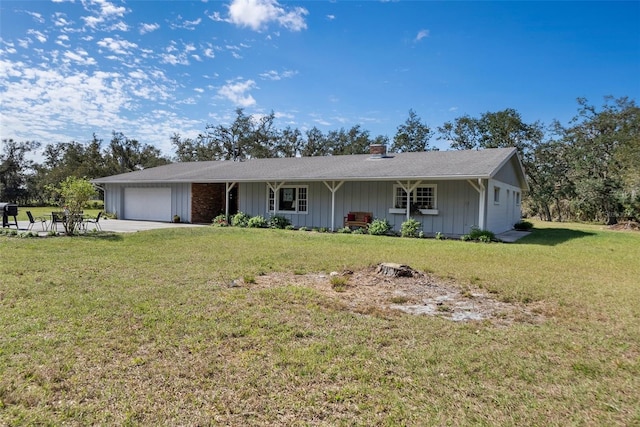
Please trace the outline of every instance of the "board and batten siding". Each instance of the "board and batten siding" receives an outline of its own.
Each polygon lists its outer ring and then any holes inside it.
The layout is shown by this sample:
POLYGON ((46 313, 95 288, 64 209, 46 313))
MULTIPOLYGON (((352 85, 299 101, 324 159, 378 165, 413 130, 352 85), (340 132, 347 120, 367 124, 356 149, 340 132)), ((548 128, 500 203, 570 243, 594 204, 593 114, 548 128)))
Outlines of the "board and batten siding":
MULTIPOLYGON (((191 217, 191 183, 164 183, 158 183, 156 184, 138 184, 134 185, 116 184, 104 184, 105 196, 105 205, 104 209, 106 213, 116 214, 118 218, 124 219, 124 212, 125 188, 171 188, 171 209, 172 215, 179 215, 183 222, 189 222, 191 217)), ((171 221, 170 217, 167 222, 171 221)))
MULTIPOLYGON (((421 223, 425 234, 430 235, 440 232, 447 235, 460 235, 468 233, 472 226, 477 225, 479 197, 478 193, 467 181, 423 181, 424 185, 437 185, 437 215, 428 215, 416 214, 411 216, 421 223)), ((343 227, 344 217, 351 211, 371 212, 374 218, 387 219, 396 231, 400 230, 400 226, 406 219, 406 214, 394 214, 389 212, 394 202, 394 181, 350 181, 344 183, 335 193, 335 213, 334 224, 336 229, 343 227)), ((331 193, 323 182, 305 182, 303 183, 288 183, 284 185, 305 185, 308 189, 308 213, 276 213, 289 219, 294 227, 319 227, 331 228, 331 193)), ((241 183, 238 192, 238 210, 252 216, 261 215, 268 219, 271 215, 267 210, 267 185, 263 183, 241 183)))
POLYGON ((510 185, 504 182, 492 179, 488 181, 487 202, 487 223, 485 228, 497 234, 513 229, 514 224, 521 220, 521 209, 522 191, 520 187, 510 185), (496 188, 499 193, 499 201, 495 200, 496 188))

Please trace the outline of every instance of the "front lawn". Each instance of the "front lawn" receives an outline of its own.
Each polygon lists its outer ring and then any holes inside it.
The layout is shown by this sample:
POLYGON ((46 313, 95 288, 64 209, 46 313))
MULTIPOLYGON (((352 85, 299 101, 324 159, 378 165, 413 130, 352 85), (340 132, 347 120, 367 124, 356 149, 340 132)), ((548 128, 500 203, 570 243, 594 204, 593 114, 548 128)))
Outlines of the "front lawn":
POLYGON ((277 230, 225 228, 185 228, 117 235, 107 233, 75 237, 20 239, 0 236, 0 425, 80 425, 99 424, 136 425, 632 425, 640 423, 640 233, 608 231, 599 226, 536 223, 534 233, 515 244, 490 244, 277 230), (400 262, 458 283, 462 287, 479 287, 503 301, 535 307, 545 320, 540 323, 517 322, 505 327, 488 321, 456 322, 441 318, 379 311, 357 312, 333 296, 284 281, 275 287, 252 286, 250 279, 275 272, 301 274, 362 269, 381 262, 400 262))

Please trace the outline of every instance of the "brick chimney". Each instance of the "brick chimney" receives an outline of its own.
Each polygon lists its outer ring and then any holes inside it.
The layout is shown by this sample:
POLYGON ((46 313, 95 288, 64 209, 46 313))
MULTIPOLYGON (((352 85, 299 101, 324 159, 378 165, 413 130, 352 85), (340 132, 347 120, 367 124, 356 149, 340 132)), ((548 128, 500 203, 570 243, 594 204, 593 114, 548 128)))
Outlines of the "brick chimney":
POLYGON ((371 144, 369 148, 370 148, 370 154, 372 158, 382 158, 386 157, 386 145, 384 144, 371 144))

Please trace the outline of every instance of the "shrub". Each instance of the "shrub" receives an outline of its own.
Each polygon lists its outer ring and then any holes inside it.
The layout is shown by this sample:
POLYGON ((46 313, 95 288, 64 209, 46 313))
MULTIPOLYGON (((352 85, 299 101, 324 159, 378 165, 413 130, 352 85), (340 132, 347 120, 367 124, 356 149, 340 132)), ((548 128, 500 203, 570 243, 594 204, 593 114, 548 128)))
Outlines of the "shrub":
POLYGON ((222 214, 221 214, 217 216, 212 220, 212 225, 214 226, 221 227, 225 227, 229 225, 227 219, 226 215, 222 214))
POLYGON ((248 226, 248 222, 250 218, 249 215, 246 214, 242 212, 239 212, 232 216, 231 223, 231 225, 235 227, 246 227, 248 226))
POLYGON ((337 233, 348 234, 349 234, 353 231, 348 227, 344 227, 337 230, 336 231, 337 233))
POLYGON ((386 235, 391 228, 391 225, 387 219, 374 219, 369 225, 368 229, 368 233, 372 235, 386 235))
POLYGON ((520 231, 528 231, 532 229, 533 228, 533 224, 532 223, 525 220, 522 220, 515 224, 514 225, 513 229, 520 231))
POLYGON ((420 222, 412 218, 411 218, 401 224, 401 236, 404 237, 415 238, 419 237, 419 234, 421 226, 420 222))
POLYGON ((366 234, 366 232, 364 228, 357 228, 351 232, 353 233, 351 234, 366 234))
POLYGON ((301 227, 297 230, 302 231, 309 231, 309 228, 304 226, 301 227))
POLYGON ((270 218, 269 222, 269 226, 270 228, 281 229, 285 229, 289 226, 291 225, 291 221, 287 218, 283 216, 277 215, 275 215, 270 218))
POLYGON ((268 225, 268 221, 262 216, 255 216, 248 219, 247 226, 250 228, 266 228, 268 225))
POLYGON ((471 228, 470 233, 466 234, 461 237, 461 240, 466 241, 478 241, 480 242, 489 243, 496 240, 494 233, 488 230, 482 230, 475 226, 471 228))

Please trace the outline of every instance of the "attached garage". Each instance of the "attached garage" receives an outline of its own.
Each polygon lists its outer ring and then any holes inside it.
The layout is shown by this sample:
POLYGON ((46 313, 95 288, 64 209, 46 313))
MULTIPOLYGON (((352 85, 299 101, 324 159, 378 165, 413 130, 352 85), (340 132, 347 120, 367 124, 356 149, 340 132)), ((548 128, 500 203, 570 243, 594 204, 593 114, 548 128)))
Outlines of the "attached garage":
POLYGON ((158 188, 140 187, 126 187, 124 193, 124 219, 134 220, 167 221, 171 221, 172 217, 171 202, 171 188, 165 187, 158 188))

